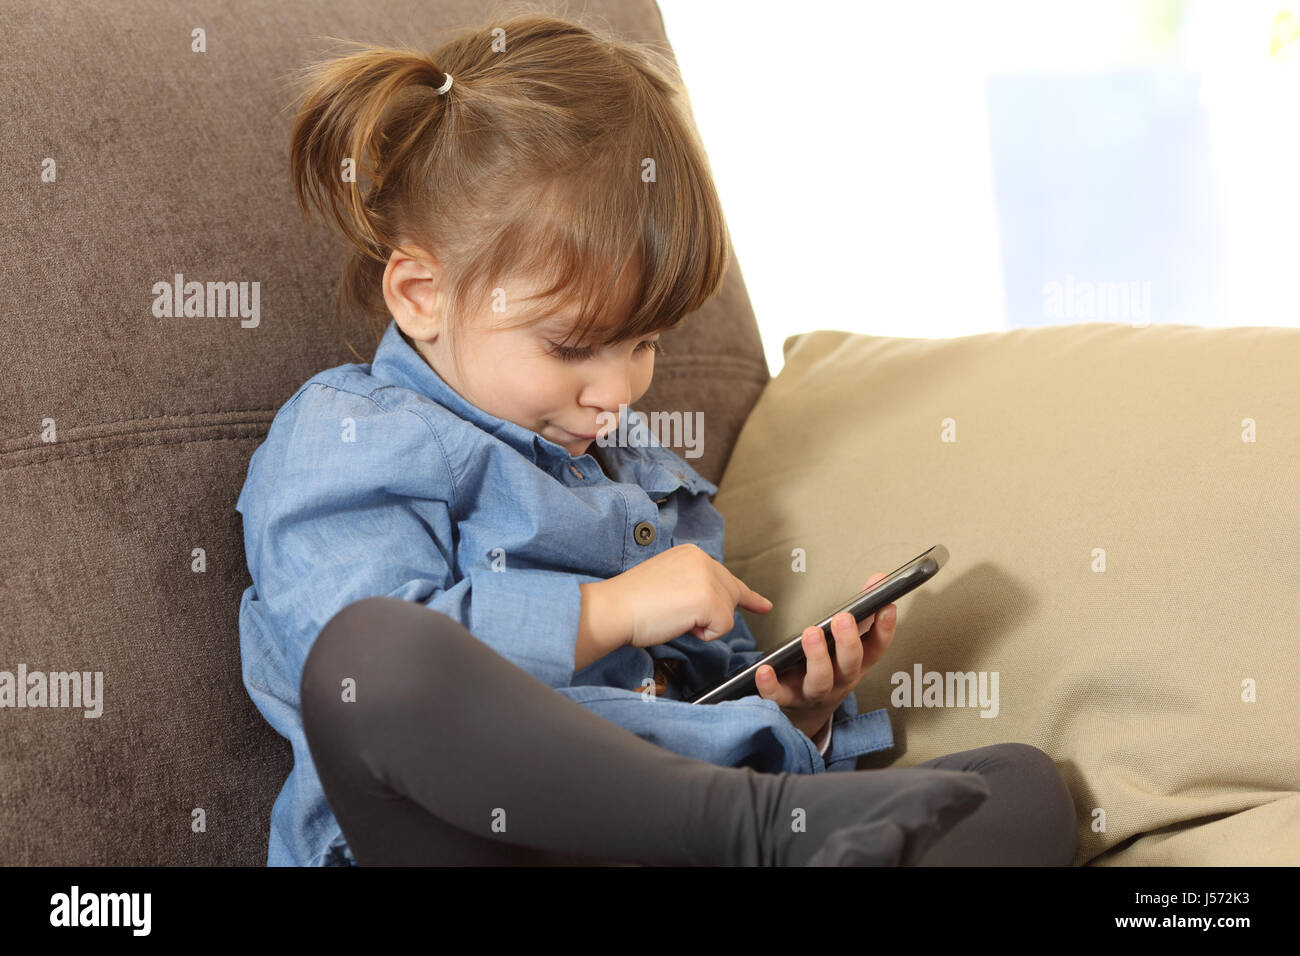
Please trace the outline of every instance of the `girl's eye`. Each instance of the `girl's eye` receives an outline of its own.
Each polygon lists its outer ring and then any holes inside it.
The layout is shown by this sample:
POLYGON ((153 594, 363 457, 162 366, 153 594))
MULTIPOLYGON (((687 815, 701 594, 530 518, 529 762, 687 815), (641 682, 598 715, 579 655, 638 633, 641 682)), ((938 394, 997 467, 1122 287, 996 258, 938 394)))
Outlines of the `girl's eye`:
POLYGON ((565 347, 557 346, 553 345, 551 351, 555 355, 564 361, 579 361, 590 357, 592 352, 590 347, 579 348, 565 347))
MULTIPOLYGON (((580 361, 591 357, 594 350, 590 347, 575 348, 571 347, 562 347, 552 344, 551 352, 564 361, 580 361)), ((658 340, 647 340, 638 345, 637 351, 648 349, 655 352, 662 352, 658 340)))

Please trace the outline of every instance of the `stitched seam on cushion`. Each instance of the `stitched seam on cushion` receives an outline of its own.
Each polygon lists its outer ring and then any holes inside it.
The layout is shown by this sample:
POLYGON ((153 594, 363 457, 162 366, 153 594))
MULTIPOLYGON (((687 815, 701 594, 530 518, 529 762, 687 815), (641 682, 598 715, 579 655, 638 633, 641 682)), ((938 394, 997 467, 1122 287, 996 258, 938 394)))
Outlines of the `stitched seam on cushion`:
POLYGON ((78 427, 96 427, 102 425, 111 425, 132 422, 164 421, 169 419, 180 418, 192 415, 217 415, 272 411, 282 406, 270 405, 231 409, 218 409, 214 408, 182 410, 171 413, 141 416, 134 416, 91 422, 83 422, 78 427))
POLYGON ((181 413, 176 415, 147 418, 130 418, 98 423, 80 423, 65 430, 70 433, 91 430, 91 434, 78 435, 74 437, 61 437, 55 442, 43 442, 38 436, 21 436, 0 440, 0 455, 5 455, 48 448, 58 445, 73 445, 86 442, 106 440, 132 435, 143 435, 171 431, 228 426, 265 425, 274 417, 264 414, 272 408, 255 408, 199 413, 181 413), (215 420, 205 421, 191 421, 187 423, 146 427, 98 430, 105 426, 138 423, 159 422, 201 414, 215 420), (230 420, 229 416, 254 415, 254 419, 248 421, 230 420), (3 448, 11 443, 13 447, 3 448))
POLYGON ((82 458, 112 455, 145 447, 191 444, 220 441, 252 441, 264 439, 264 434, 243 436, 219 436, 210 438, 192 439, 179 438, 170 440, 136 442, 120 445, 114 448, 81 453, 72 455, 59 455, 47 457, 41 460, 0 466, 0 472, 32 467, 42 467, 82 458))
MULTIPOLYGON (((174 426, 150 430, 120 431, 69 439, 62 439, 53 443, 40 442, 0 452, 0 458, 11 455, 49 450, 59 445, 72 446, 79 443, 112 441, 125 436, 155 434, 167 431, 197 430, 227 427, 255 427, 261 429, 260 437, 264 437, 277 418, 300 399, 310 385, 324 383, 308 382, 303 385, 272 415, 269 424, 264 419, 260 421, 242 422, 221 421, 174 426)), ((76 455, 46 454, 35 461, 0 467, 2 470, 71 459, 149 445, 182 444, 192 441, 222 440, 226 437, 238 439, 260 436, 221 436, 210 439, 176 439, 169 441, 124 443, 110 449, 103 449, 76 455)), ((205 413, 213 416, 271 411, 277 406, 260 406, 251 409, 228 411, 220 411, 205 413)), ((120 422, 135 421, 147 421, 155 419, 124 419, 120 422)), ((157 416, 156 419, 166 419, 178 415, 166 416, 157 416)))

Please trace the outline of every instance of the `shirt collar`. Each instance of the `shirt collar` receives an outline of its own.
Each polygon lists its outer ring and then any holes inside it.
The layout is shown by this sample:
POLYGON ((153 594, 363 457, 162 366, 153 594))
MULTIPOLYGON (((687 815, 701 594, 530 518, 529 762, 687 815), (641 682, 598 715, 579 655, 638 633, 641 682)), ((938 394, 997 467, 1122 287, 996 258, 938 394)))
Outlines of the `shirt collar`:
POLYGON ((457 392, 436 372, 404 337, 395 320, 390 320, 371 364, 371 375, 387 383, 405 387, 426 396, 486 432, 507 443, 536 464, 544 464, 557 457, 572 458, 563 446, 515 423, 490 414, 467 400, 457 392))
MULTIPOLYGON (((390 320, 371 364, 370 374, 381 381, 410 389, 431 399, 482 430, 506 443, 540 467, 548 470, 558 462, 567 464, 577 460, 562 445, 518 424, 490 414, 462 397, 436 372, 404 337, 395 320, 390 320)), ((617 481, 630 481, 642 485, 650 494, 665 494, 684 486, 696 493, 717 494, 717 486, 703 478, 674 453, 658 442, 651 429, 645 427, 638 433, 647 437, 649 441, 631 448, 613 444, 601 449, 616 474, 609 476, 617 481)), ((638 413, 625 407, 621 410, 620 427, 624 434, 634 434, 633 418, 645 419, 638 413)))

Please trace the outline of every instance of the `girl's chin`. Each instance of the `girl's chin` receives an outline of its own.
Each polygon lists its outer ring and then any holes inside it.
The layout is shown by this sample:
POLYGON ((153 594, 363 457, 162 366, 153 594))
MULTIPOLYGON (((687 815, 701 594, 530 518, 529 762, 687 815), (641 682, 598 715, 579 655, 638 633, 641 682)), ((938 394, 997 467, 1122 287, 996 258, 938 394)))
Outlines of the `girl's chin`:
POLYGON ((579 457, 587 451, 589 446, 595 445, 594 439, 580 439, 557 426, 553 426, 546 432, 542 433, 546 437, 565 448, 573 457, 579 457))
POLYGON ((559 437, 559 443, 569 446, 589 444, 596 440, 594 436, 589 438, 576 435, 558 426, 551 426, 559 437))

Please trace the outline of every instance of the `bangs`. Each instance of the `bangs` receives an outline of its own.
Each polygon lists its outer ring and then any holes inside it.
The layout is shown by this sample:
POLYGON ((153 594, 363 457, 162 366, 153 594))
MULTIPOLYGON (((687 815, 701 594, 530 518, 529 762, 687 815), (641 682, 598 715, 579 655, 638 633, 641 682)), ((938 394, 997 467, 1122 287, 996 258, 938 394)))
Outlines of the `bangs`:
POLYGON ((452 296, 463 305, 504 288, 508 327, 522 327, 562 314, 569 318, 569 335, 561 345, 610 345, 674 328, 718 292, 731 249, 716 192, 697 188, 695 176, 711 177, 699 145, 679 123, 662 123, 650 144, 630 132, 647 124, 635 124, 592 147, 590 163, 579 174, 551 172, 529 186, 515 183, 480 192, 480 215, 497 225, 473 253, 452 296), (645 168, 653 171, 654 180, 642 181, 645 168), (534 293, 526 296, 521 287, 526 280, 534 293))

